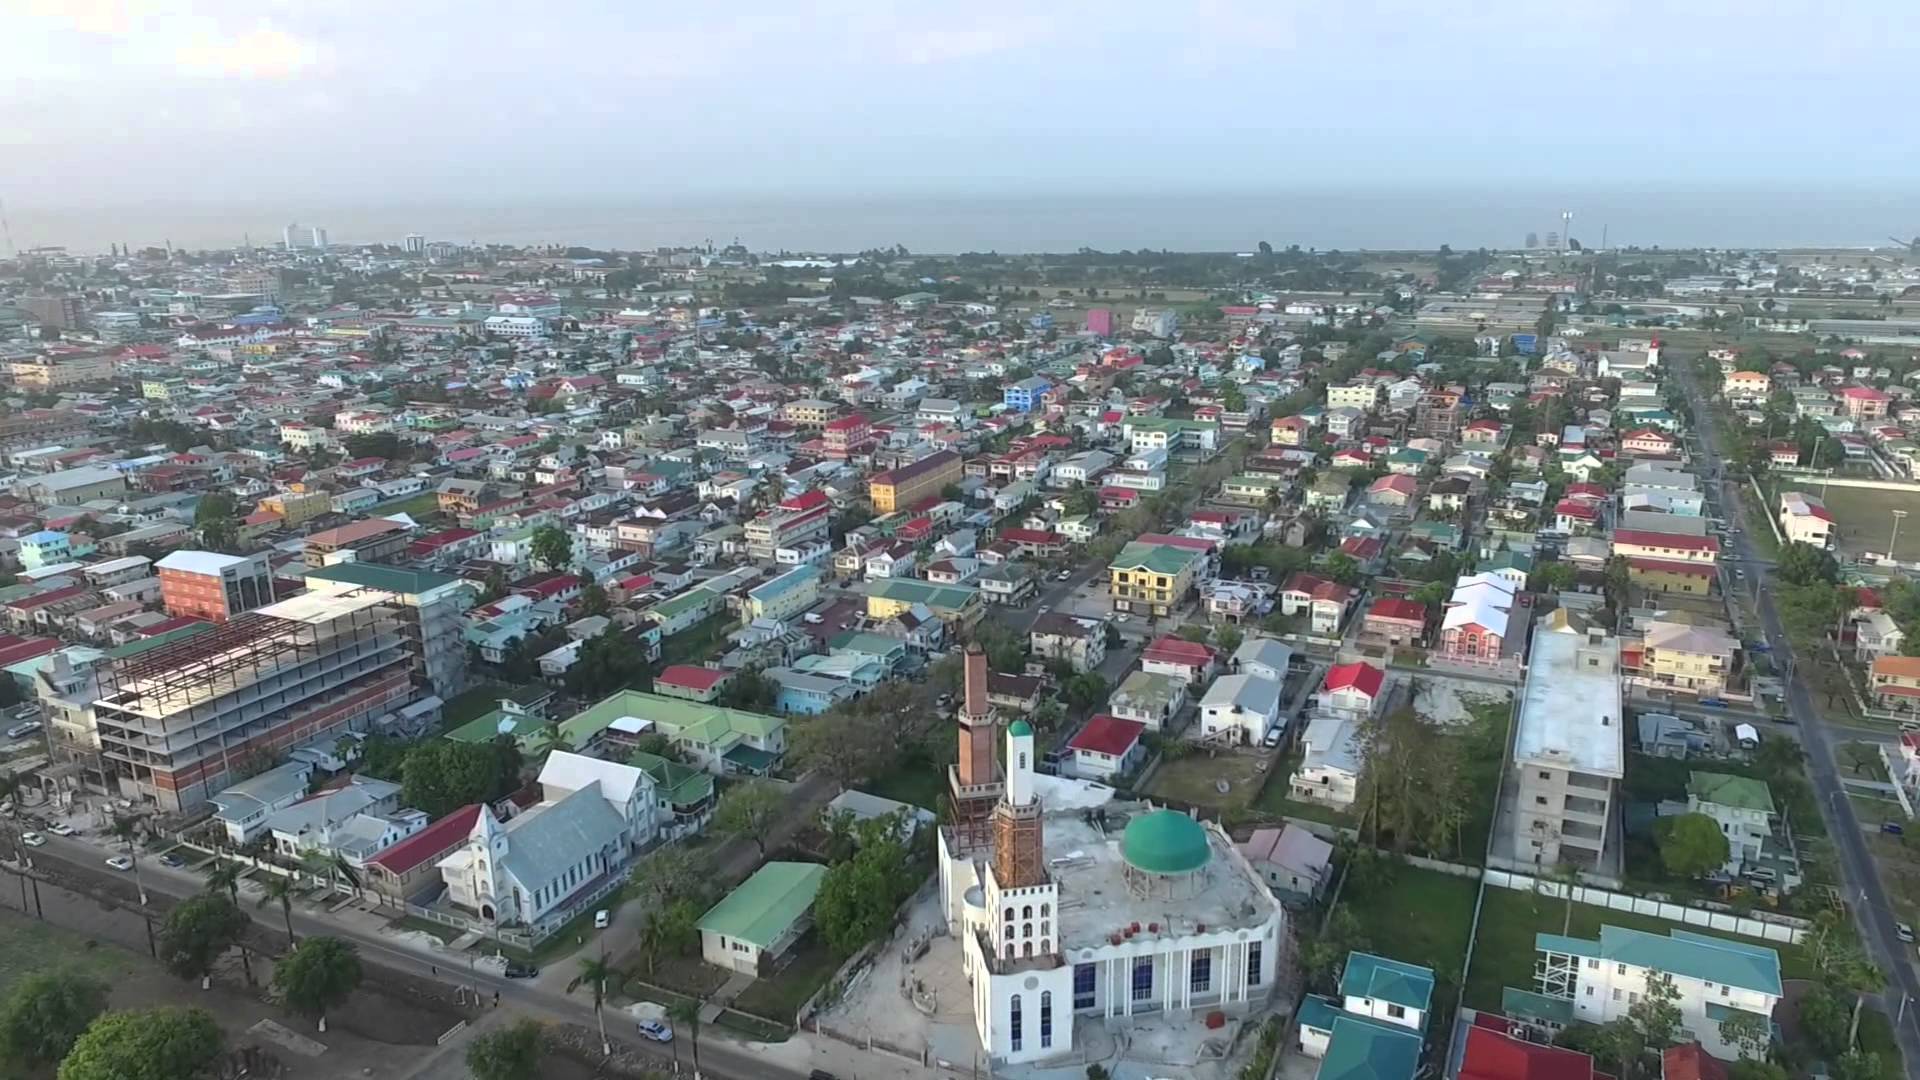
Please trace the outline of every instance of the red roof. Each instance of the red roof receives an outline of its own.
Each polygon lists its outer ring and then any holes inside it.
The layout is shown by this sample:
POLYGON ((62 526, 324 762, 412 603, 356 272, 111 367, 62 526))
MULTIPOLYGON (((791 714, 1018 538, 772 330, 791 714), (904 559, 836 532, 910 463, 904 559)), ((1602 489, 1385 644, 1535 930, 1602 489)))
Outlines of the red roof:
POLYGON ((1411 599, 1387 597, 1376 600, 1371 607, 1368 614, 1369 618, 1384 618, 1424 624, 1427 616, 1427 606, 1411 599))
POLYGON ((1153 642, 1143 653, 1143 660, 1197 666, 1209 665, 1215 658, 1215 651, 1207 645, 1168 635, 1153 642))
POLYGON ((89 591, 87 587, 75 585, 21 598, 9 603, 7 607, 18 610, 31 610, 84 595, 89 591))
POLYGON ((1711 537, 1664 533, 1630 529, 1615 531, 1613 538, 1615 545, 1624 544, 1713 552, 1718 553, 1718 543, 1711 537))
POLYGON ((1724 1064, 1706 1053, 1699 1043, 1695 1042, 1669 1048, 1663 1052, 1662 1080, 1727 1080, 1729 1073, 1724 1064))
POLYGON ((475 803, 451 812, 421 831, 395 843, 378 853, 369 861, 396 875, 403 875, 455 846, 470 833, 482 809, 481 804, 475 803))
MULTIPOLYGON (((1462 1080, 1592 1080, 1605 1075, 1595 1071, 1591 1056, 1576 1051, 1522 1040, 1495 1029, 1476 1025, 1469 1028, 1460 1070, 1457 1075, 1462 1080)), ((1669 1071, 1665 1080, 1673 1080, 1673 1073, 1669 1071)))
POLYGON ((1204 538, 1156 533, 1144 533, 1135 538, 1136 542, 1168 546, 1196 551, 1211 552, 1218 546, 1215 542, 1204 538))
POLYGON ((0 667, 7 666, 50 653, 60 646, 60 642, 53 638, 27 638, 17 640, 0 648, 0 667))
POLYGON ((1040 530, 1020 528, 1001 529, 1000 537, 1011 542, 1026 544, 1051 545, 1061 542, 1059 534, 1050 530, 1040 530))
POLYGON ((1354 689, 1373 697, 1378 695, 1384 683, 1384 671, 1363 662, 1336 665, 1328 671, 1324 689, 1331 691, 1354 689))
POLYGON ((656 685, 662 684, 703 693, 709 691, 730 676, 725 670, 695 665, 676 664, 667 666, 653 679, 656 685))
POLYGON ((824 490, 815 489, 781 501, 780 505, 783 509, 801 511, 814 509, 826 505, 830 500, 824 490))
POLYGON ((843 431, 854 430, 860 427, 869 425, 867 418, 860 414, 855 414, 833 420, 824 425, 823 430, 828 431, 843 431))
POLYGON ((1146 726, 1141 722, 1119 718, 1105 713, 1092 716, 1083 728, 1068 743, 1070 749, 1110 755, 1116 757, 1122 756, 1135 746, 1146 726))
POLYGON ((1342 541, 1339 551, 1363 562, 1372 559, 1384 549, 1384 542, 1378 538, 1354 536, 1342 541))

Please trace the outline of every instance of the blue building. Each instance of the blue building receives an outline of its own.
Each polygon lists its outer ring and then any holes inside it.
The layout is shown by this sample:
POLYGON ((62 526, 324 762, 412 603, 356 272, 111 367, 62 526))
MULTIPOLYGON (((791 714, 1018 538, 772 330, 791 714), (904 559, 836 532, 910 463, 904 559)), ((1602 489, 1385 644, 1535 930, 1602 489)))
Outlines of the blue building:
POLYGON ((1032 376, 1006 386, 1003 390, 1003 402, 1008 409, 1021 412, 1028 412, 1045 406, 1050 399, 1054 385, 1046 379, 1038 376, 1032 376))
POLYGON ((847 680, 813 674, 786 667, 775 667, 764 670, 763 675, 778 686, 775 702, 775 712, 784 715, 817 715, 857 696, 855 689, 847 680))

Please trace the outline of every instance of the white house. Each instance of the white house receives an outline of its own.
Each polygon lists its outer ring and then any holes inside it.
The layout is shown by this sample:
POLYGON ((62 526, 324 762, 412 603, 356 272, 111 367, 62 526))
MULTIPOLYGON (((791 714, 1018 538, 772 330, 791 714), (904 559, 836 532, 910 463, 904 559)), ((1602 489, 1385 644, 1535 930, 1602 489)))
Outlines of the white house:
POLYGON ((421 810, 399 810, 400 785, 370 777, 354 775, 342 784, 295 803, 270 815, 264 823, 278 854, 295 859, 313 855, 329 858, 338 857, 356 866, 388 846, 425 828, 430 820, 421 810))
POLYGON ((1323 686, 1317 697, 1321 709, 1356 719, 1364 719, 1371 716, 1381 703, 1385 679, 1385 671, 1363 662, 1336 665, 1329 669, 1323 686))
POLYGON ((1536 948, 1545 956, 1538 964, 1540 987, 1545 996, 1567 1000, 1575 1019, 1597 1025, 1623 1018, 1647 991, 1649 980, 1663 976, 1672 981, 1683 1029, 1711 1055, 1730 1060, 1738 1056, 1738 1049, 1721 1037, 1721 1021, 1742 1012, 1770 1021, 1783 992, 1777 951, 1773 949, 1679 929, 1672 930, 1668 936, 1603 924, 1598 941, 1544 933, 1536 934, 1536 948))
POLYGON ((619 811, 627 826, 630 844, 636 848, 645 847, 661 825, 672 820, 672 808, 669 800, 658 792, 650 775, 639 767, 555 749, 548 756, 538 777, 545 801, 555 801, 597 781, 603 797, 619 811))
POLYGON ((1254 745, 1260 742, 1279 717, 1282 684, 1257 675, 1235 674, 1217 678, 1200 701, 1201 735, 1202 739, 1220 739, 1236 745, 1254 745))
POLYGON ((1728 860, 1722 871, 1730 877, 1740 875, 1744 864, 1758 864, 1772 839, 1773 802, 1769 786, 1762 780, 1714 772, 1694 771, 1689 775, 1687 811, 1708 816, 1718 825, 1728 844, 1728 860))
POLYGON ((237 847, 247 845, 265 829, 268 817, 305 797, 313 768, 312 763, 296 760, 273 768, 224 789, 209 800, 216 807, 215 820, 221 823, 231 844, 237 847))
POLYGON ((578 899, 592 894, 623 869, 631 849, 625 804, 617 805, 603 793, 600 781, 595 778, 576 790, 544 792, 542 802, 502 823, 489 807, 483 806, 465 844, 437 863, 452 903, 497 926, 525 926, 569 918, 578 899))
POLYGON ((1290 792, 1294 798, 1321 803, 1337 808, 1351 807, 1357 797, 1357 787, 1363 765, 1357 718, 1342 712, 1324 711, 1316 713, 1310 720, 1302 739, 1304 754, 1300 765, 1289 782, 1290 792))
POLYGON ((1790 542, 1804 542, 1823 549, 1832 546, 1834 519, 1818 496, 1796 491, 1781 492, 1777 515, 1785 539, 1790 542))

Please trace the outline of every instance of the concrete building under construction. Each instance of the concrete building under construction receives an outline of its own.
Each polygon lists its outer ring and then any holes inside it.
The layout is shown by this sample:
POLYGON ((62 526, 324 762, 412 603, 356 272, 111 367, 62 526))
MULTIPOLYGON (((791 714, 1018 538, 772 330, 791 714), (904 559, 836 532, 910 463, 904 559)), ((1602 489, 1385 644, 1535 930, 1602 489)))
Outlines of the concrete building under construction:
POLYGON ((370 590, 350 595, 307 594, 239 615, 215 629, 116 661, 97 672, 101 695, 93 710, 105 770, 118 796, 148 802, 168 811, 191 810, 256 767, 298 747, 314 745, 327 749, 347 730, 364 730, 377 718, 409 702, 417 692, 411 675, 413 661, 398 611, 370 590))

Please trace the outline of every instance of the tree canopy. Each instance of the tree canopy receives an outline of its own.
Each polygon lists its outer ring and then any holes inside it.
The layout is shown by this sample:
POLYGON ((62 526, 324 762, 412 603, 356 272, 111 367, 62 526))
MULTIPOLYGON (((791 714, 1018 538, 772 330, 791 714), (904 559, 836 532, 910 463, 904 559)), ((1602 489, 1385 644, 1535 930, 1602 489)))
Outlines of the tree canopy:
POLYGON ((25 975, 0 1001, 0 1059, 38 1066, 53 1066, 66 1056, 79 1037, 106 1008, 109 987, 102 981, 76 972, 52 971, 25 975))
POLYGON ((890 923, 898 906, 919 883, 906 843, 902 839, 902 819, 892 814, 855 825, 857 848, 851 856, 832 865, 825 874, 814 902, 815 921, 825 943, 837 952, 847 955, 880 936, 890 923))
POLYGON ((518 785, 521 754, 511 739, 502 738, 483 743, 465 743, 449 739, 431 739, 408 750, 400 772, 405 805, 416 807, 435 819, 473 802, 489 802, 507 794, 518 785))
POLYGON ((1689 813, 1663 818, 1657 823, 1655 832, 1662 863, 1670 874, 1684 878, 1697 878, 1723 866, 1729 857, 1729 844, 1714 819, 1704 814, 1689 813))
POLYGON ((555 525, 542 525, 533 532, 530 544, 530 556, 534 562, 550 570, 562 570, 571 566, 573 558, 573 539, 567 532, 555 525))
POLYGON ((179 1080, 200 1076, 217 1060, 223 1048, 223 1036, 212 1016, 203 1009, 158 1008, 105 1013, 93 1021, 75 1043, 59 1067, 57 1080, 179 1080))
POLYGON ((521 1020, 508 1027, 488 1032, 474 1038, 466 1054, 466 1063, 475 1080, 535 1080, 539 1066, 542 1047, 542 1028, 536 1020, 521 1020))
POLYGON ((356 946, 338 938, 327 936, 314 936, 301 941, 291 954, 281 960, 275 968, 273 982, 291 1008, 303 1014, 320 1018, 323 1031, 326 1012, 345 1001, 360 984, 363 972, 356 946))
POLYGON ((731 789, 721 798, 715 811, 713 826, 723 833, 747 837, 753 841, 762 856, 766 855, 766 842, 785 807, 785 797, 778 786, 766 779, 754 779, 731 789))
POLYGON ((170 973, 184 979, 203 979, 210 975, 214 963, 224 953, 239 942, 252 921, 224 892, 204 892, 184 899, 170 911, 159 935, 159 958, 170 973))

